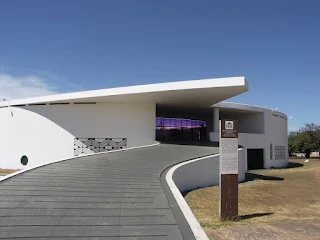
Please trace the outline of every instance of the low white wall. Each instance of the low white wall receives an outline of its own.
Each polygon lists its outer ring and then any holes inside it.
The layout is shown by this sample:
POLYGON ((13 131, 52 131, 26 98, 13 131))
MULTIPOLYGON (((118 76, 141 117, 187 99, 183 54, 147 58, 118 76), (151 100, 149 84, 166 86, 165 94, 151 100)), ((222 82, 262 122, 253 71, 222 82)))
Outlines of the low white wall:
MULTIPOLYGON (((192 160, 184 163, 178 168, 174 171, 173 176, 173 180, 176 185, 181 192, 192 190, 198 188, 207 187, 215 185, 219 185, 219 154, 209 157, 205 157, 198 160, 192 160)), ((239 154, 238 171, 239 169, 238 177, 238 181, 241 182, 245 180, 245 157, 243 149, 239 149, 238 154, 239 154)))
POLYGON ((73 104, 65 105, 50 105, 0 108, 0 147, 0 168, 17 169, 21 169, 61 159, 74 157, 74 138, 78 137, 89 138, 127 138, 127 147, 136 147, 151 144, 155 142, 155 104, 135 104, 113 103, 96 103, 98 104, 77 105, 73 104), (20 160, 23 155, 27 156, 29 161, 25 167, 21 164, 20 160))

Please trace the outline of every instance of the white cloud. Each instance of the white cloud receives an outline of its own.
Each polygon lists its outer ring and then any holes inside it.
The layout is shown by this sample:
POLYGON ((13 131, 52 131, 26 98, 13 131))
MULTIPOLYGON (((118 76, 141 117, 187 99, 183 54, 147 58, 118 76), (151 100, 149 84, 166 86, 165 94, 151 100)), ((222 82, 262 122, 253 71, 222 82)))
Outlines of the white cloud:
POLYGON ((31 97, 49 95, 57 93, 57 88, 49 84, 45 78, 34 75, 19 76, 19 77, 4 73, 0 73, 0 99, 12 100, 14 99, 31 97))

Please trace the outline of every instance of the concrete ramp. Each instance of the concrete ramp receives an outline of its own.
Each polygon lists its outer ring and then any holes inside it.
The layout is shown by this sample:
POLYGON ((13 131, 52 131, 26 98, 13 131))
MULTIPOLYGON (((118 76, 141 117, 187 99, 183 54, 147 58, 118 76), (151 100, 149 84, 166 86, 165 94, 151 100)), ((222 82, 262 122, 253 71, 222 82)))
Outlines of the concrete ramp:
POLYGON ((49 165, 15 176, 0 183, 0 239, 100 239, 139 240, 166 239, 171 240, 188 239, 195 239, 185 224, 180 224, 183 220, 174 213, 168 202, 174 200, 172 195, 165 190, 160 180, 161 173, 171 165, 192 159, 217 153, 219 149, 214 147, 162 144, 157 146, 103 154, 73 159, 49 165))

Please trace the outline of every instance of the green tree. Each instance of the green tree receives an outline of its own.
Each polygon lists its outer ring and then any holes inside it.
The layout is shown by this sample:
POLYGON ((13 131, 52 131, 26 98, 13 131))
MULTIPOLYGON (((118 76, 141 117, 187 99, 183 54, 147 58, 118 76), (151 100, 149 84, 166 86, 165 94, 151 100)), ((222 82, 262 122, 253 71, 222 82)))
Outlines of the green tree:
MULTIPOLYGON (((306 135, 307 135, 310 140, 311 143, 313 148, 312 148, 313 150, 311 151, 319 151, 319 154, 320 152, 320 125, 318 125, 314 123, 309 123, 311 124, 306 124, 305 127, 302 128, 301 131, 302 132, 306 135)), ((319 160, 320 158, 320 154, 319 155, 319 160)))
POLYGON ((316 149, 316 145, 313 142, 309 136, 309 135, 304 132, 302 132, 300 133, 294 137, 294 140, 292 145, 294 152, 305 153, 307 159, 308 158, 309 158, 311 152, 315 150, 316 149))
POLYGON ((288 151, 290 158, 295 151, 294 146, 295 139, 295 136, 291 135, 289 135, 288 140, 288 151))

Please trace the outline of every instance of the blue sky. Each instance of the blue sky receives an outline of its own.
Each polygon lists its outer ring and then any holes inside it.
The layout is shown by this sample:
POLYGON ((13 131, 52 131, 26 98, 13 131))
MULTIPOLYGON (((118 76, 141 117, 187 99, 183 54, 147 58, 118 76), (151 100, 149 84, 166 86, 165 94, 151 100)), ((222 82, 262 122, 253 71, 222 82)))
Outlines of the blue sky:
POLYGON ((34 1, 2 0, 0 4, 0 92, 1 98, 14 98, 45 94, 160 82, 234 76, 245 76, 249 84, 249 92, 232 99, 234 101, 274 108, 278 108, 293 118, 289 120, 289 129, 295 129, 308 122, 320 123, 319 105, 320 73, 320 0, 280 0, 258 1, 254 0, 216 1, 180 1, 170 0, 152 1, 148 0, 86 1, 76 0, 34 1))

